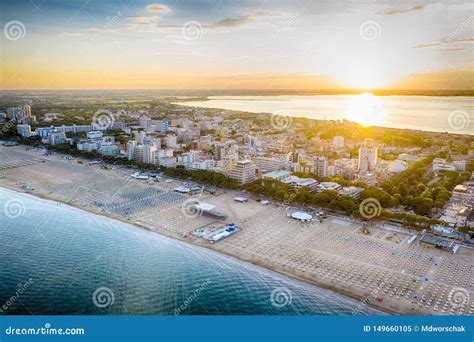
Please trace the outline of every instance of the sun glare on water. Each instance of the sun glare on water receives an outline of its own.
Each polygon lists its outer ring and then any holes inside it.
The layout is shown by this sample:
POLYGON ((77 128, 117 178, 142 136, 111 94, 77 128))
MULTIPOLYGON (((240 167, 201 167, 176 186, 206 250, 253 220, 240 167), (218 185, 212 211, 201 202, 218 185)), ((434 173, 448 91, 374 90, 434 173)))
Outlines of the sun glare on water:
POLYGON ((378 126, 383 124, 383 104, 380 98, 369 93, 365 93, 363 94, 354 96, 351 101, 345 113, 344 118, 350 121, 359 123, 365 126, 378 126))

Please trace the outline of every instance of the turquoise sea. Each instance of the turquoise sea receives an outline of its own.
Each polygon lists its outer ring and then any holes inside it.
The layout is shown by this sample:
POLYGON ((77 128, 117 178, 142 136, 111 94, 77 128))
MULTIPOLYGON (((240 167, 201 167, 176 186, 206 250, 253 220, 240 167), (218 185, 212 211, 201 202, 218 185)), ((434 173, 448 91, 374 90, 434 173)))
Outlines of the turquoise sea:
POLYGON ((384 314, 359 302, 324 289, 318 288, 251 264, 243 262, 216 252, 170 239, 134 226, 83 211, 69 206, 0 188, 0 314, 88 314, 229 315, 329 315, 384 314))

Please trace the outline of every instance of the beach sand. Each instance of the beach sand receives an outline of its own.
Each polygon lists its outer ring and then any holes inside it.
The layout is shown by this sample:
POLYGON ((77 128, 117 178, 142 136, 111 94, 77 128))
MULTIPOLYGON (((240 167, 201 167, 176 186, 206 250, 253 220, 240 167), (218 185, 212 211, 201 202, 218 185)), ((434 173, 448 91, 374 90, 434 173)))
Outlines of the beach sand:
POLYGON ((473 250, 462 247, 457 255, 421 246, 416 241, 408 245, 409 235, 370 227, 370 235, 363 235, 360 222, 330 216, 322 222, 301 223, 287 217, 288 208, 275 203, 264 205, 251 199, 246 203, 235 202, 233 197, 247 194, 227 192, 216 195, 200 195, 191 198, 202 203, 208 203, 216 206, 216 210, 227 215, 225 220, 187 210, 183 204, 190 200, 190 196, 176 193, 172 190, 183 183, 177 180, 144 181, 131 178, 133 170, 124 168, 106 170, 85 160, 80 164, 75 160, 66 160, 60 153, 42 157, 36 149, 27 150, 24 146, 8 147, 0 146, 0 186, 71 205, 81 209, 142 227, 170 237, 215 250, 237 258, 351 297, 388 312, 403 314, 421 315, 474 314, 473 250), (220 226, 233 222, 240 228, 237 233, 214 244, 194 235, 196 228, 220 226), (454 299, 454 295, 461 293, 461 303, 454 299), (25 190, 24 185, 32 186, 35 190, 25 190))

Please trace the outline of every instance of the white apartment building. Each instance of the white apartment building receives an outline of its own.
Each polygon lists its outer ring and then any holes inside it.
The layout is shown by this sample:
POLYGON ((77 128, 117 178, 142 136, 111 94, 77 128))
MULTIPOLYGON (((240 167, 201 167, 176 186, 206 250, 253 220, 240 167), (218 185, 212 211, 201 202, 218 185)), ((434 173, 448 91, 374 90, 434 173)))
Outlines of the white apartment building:
POLYGON ((135 160, 135 152, 136 142, 132 140, 127 143, 126 151, 127 153, 127 159, 130 160, 135 160))
POLYGON ((286 170, 289 168, 290 164, 287 160, 281 158, 269 157, 257 157, 254 159, 256 166, 256 167, 259 171, 260 172, 268 172, 280 170, 286 170))
POLYGON ((359 148, 359 159, 358 168, 360 172, 364 173, 375 170, 375 167, 377 163, 378 149, 373 139, 365 139, 364 146, 359 148))
POLYGON ((333 144, 334 148, 338 150, 343 148, 344 146, 344 137, 342 136, 335 136, 333 139, 333 144))
POLYGON ((284 180, 284 179, 289 177, 293 174, 289 171, 283 170, 277 170, 279 171, 274 171, 267 173, 263 175, 263 178, 271 178, 280 181, 284 180))
POLYGON ((156 162, 156 157, 158 149, 158 147, 159 146, 146 144, 147 145, 143 145, 143 163, 150 164, 155 164, 156 162))
POLYGON ((230 166, 228 171, 227 171, 226 175, 231 178, 237 179, 240 185, 250 182, 254 180, 256 176, 256 168, 255 164, 251 161, 246 159, 247 160, 239 160, 234 164, 230 166))
POLYGON ((106 156, 116 156, 120 154, 120 150, 117 145, 110 143, 106 143, 108 144, 102 144, 100 147, 99 151, 101 155, 106 156))
POLYGON ((325 157, 316 157, 314 160, 314 167, 313 171, 316 176, 321 177, 325 177, 328 175, 327 172, 328 163, 325 157))
POLYGON ((295 189, 299 189, 303 187, 307 187, 312 191, 317 191, 318 182, 314 179, 310 178, 302 178, 295 176, 291 176, 285 178, 281 180, 282 182, 291 186, 295 189))
POLYGON ((28 138, 32 136, 31 126, 27 124, 18 124, 17 127, 17 132, 21 137, 28 138))
POLYGON ((175 167, 176 165, 176 158, 174 157, 158 157, 157 160, 157 164, 158 166, 171 167, 175 167))

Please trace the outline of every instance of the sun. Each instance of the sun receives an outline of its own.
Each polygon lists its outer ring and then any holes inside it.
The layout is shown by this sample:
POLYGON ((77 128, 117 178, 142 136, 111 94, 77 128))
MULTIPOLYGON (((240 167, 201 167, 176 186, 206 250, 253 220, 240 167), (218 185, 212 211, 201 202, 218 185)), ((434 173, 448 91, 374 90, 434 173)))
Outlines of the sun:
POLYGON ((362 94, 353 96, 349 105, 344 115, 345 119, 350 121, 359 123, 365 126, 378 126, 383 125, 383 103, 380 98, 369 93, 362 94))

